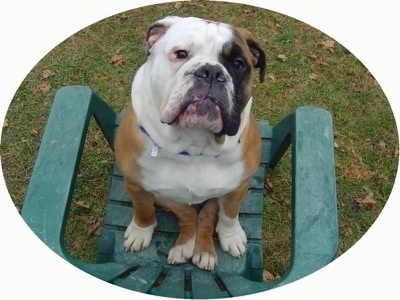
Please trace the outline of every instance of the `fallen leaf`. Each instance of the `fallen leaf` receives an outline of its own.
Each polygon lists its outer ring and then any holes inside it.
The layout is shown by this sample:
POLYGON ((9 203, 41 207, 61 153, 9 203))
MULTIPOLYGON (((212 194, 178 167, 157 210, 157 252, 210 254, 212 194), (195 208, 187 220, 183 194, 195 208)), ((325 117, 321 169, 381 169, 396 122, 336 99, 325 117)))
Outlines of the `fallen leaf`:
POLYGON ((322 42, 321 43, 325 49, 329 50, 332 53, 334 51, 335 41, 331 39, 327 39, 322 42))
POLYGON ((128 18, 126 14, 124 13, 119 16, 120 20, 124 20, 128 18))
POLYGON ((54 76, 55 74, 55 72, 51 71, 53 70, 47 69, 43 71, 43 79, 46 79, 54 76))
POLYGON ((277 81, 276 80, 276 78, 274 74, 272 73, 268 73, 267 76, 267 78, 271 80, 273 82, 277 81))
POLYGON ((351 164, 350 167, 351 171, 353 174, 353 178, 355 178, 359 180, 366 180, 370 179, 374 174, 375 176, 375 172, 370 171, 366 165, 355 165, 351 164))
POLYGON ((360 208, 367 208, 372 206, 376 204, 376 201, 375 201, 373 192, 369 192, 364 198, 360 198, 356 199, 356 202, 360 208))
POLYGON ((318 78, 318 75, 315 73, 311 73, 308 77, 309 79, 314 80, 318 78))
POLYGON ((37 86, 38 90, 39 90, 44 93, 48 92, 49 91, 51 87, 49 83, 47 82, 43 82, 41 83, 37 86))
POLYGON ((266 181, 264 184, 264 195, 270 195, 273 191, 273 187, 271 182, 270 181, 266 181))
POLYGON ((337 142, 334 142, 334 148, 337 149, 339 148, 339 144, 338 146, 337 142))
POLYGON ((182 2, 176 2, 174 6, 176 10, 177 9, 180 9, 182 6, 183 5, 182 2))
POLYGON ((386 145, 387 144, 383 141, 381 141, 378 143, 378 147, 382 149, 385 149, 386 145))
POLYGON ((366 89, 365 88, 362 83, 358 82, 354 82, 352 85, 354 89, 354 91, 358 92, 362 92, 366 89))
POLYGON ((82 215, 78 215, 80 216, 76 216, 77 219, 82 221, 86 224, 84 224, 86 232, 89 235, 99 235, 100 233, 100 229, 101 229, 104 222, 104 218, 100 217, 101 218, 96 218, 92 216, 82 215))
POLYGON ((102 218, 98 218, 100 219, 96 219, 94 222, 90 223, 87 223, 85 226, 86 231, 88 235, 99 235, 99 231, 101 228, 103 224, 104 219, 102 218))
POLYGON ((119 66, 123 64, 124 62, 124 60, 123 55, 119 54, 114 55, 111 59, 111 63, 116 66, 118 67, 119 66))
POLYGON ((278 54, 277 57, 283 61, 286 61, 287 59, 287 57, 283 54, 278 54))
POLYGON ((8 127, 9 126, 9 122, 8 119, 5 119, 2 127, 3 129, 8 127))
POLYGON ((289 199, 284 199, 283 201, 283 205, 288 206, 292 203, 291 202, 289 199))
POLYGON ((89 207, 90 209, 90 205, 89 205, 83 201, 74 201, 74 204, 80 207, 88 209, 89 207))
POLYGON ((316 59, 314 63, 318 65, 323 67, 328 66, 328 63, 324 60, 320 59, 316 59))
POLYGON ((316 58, 317 60, 317 55, 313 53, 309 52, 307 55, 307 57, 308 57, 315 60, 316 58))
POLYGON ((344 169, 343 175, 347 180, 364 181, 370 179, 374 174, 375 176, 375 172, 369 170, 368 168, 369 167, 364 164, 359 165, 352 164, 344 169))
POLYGON ((38 136, 39 133, 37 129, 32 129, 30 133, 32 136, 38 136))
POLYGON ((347 227, 346 229, 345 227, 345 235, 348 236, 352 236, 353 235, 353 231, 351 227, 347 227))
POLYGON ((126 90, 126 86, 119 81, 117 81, 119 80, 115 81, 114 85, 118 90, 122 92, 126 90))
POLYGON ((276 277, 278 276, 275 276, 270 272, 267 270, 263 270, 263 281, 265 282, 269 281, 267 282, 275 281, 281 277, 278 274, 279 278, 276 277))

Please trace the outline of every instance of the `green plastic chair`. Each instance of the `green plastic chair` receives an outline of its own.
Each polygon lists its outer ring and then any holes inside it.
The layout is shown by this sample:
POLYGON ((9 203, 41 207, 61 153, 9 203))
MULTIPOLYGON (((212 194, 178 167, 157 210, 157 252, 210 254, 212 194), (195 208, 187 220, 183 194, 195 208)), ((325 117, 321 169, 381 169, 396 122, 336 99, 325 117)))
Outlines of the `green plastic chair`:
POLYGON ((97 263, 89 263, 72 258, 65 248, 63 240, 67 219, 85 139, 91 117, 95 119, 112 149, 114 141, 114 135, 122 114, 116 114, 90 88, 82 86, 68 86, 60 89, 56 95, 41 144, 22 210, 22 217, 39 238, 61 257, 84 271, 110 283, 139 292, 174 298, 219 298, 245 295, 264 291, 290 283, 316 271, 331 262, 335 257, 338 246, 338 234, 333 143, 333 129, 331 115, 325 110, 310 106, 300 107, 272 128, 266 121, 258 121, 263 147, 261 164, 251 183, 251 188, 241 208, 240 221, 248 237, 248 247, 245 256, 239 260, 221 251, 217 242, 218 265, 213 272, 200 270, 190 263, 170 266, 167 262, 168 249, 174 244, 179 229, 174 215, 161 210, 157 212, 157 227, 150 247, 138 253, 125 252, 123 248, 123 234, 132 217, 132 206, 123 186, 121 174, 115 166, 107 209, 98 249, 97 263), (262 232, 263 189, 266 169, 275 166, 290 145, 292 152, 292 245, 290 266, 282 278, 274 282, 262 282, 263 265, 262 232))

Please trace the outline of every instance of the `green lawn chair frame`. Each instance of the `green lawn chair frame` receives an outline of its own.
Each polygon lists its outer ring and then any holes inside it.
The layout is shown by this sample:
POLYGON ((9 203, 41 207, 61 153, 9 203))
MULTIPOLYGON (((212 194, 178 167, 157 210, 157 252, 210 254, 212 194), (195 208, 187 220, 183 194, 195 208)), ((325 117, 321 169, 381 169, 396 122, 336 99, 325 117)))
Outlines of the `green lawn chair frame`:
POLYGON ((124 190, 118 168, 114 169, 112 184, 105 222, 99 244, 97 263, 88 263, 72 258, 65 249, 63 238, 77 174, 90 119, 94 117, 109 144, 113 148, 115 132, 121 115, 116 114, 90 88, 82 86, 69 86, 60 89, 55 97, 22 209, 22 217, 40 239, 59 255, 82 270, 110 283, 140 292, 176 298, 216 298, 238 296, 260 292, 292 282, 316 271, 333 260, 337 252, 338 238, 332 119, 328 112, 319 108, 308 106, 298 108, 272 128, 266 121, 258 121, 263 143, 262 158, 259 171, 254 175, 249 193, 241 208, 240 218, 249 240, 248 248, 245 257, 237 259, 223 253, 216 242, 219 264, 213 272, 199 270, 190 263, 174 266, 167 265, 167 249, 174 243, 177 229, 176 219, 167 212, 157 211, 158 225, 150 248, 138 253, 125 253, 122 248, 123 231, 132 216, 132 210, 124 190), (292 152, 292 209, 291 264, 282 278, 274 282, 262 282, 262 250, 261 243, 264 171, 275 166, 290 145, 292 152))

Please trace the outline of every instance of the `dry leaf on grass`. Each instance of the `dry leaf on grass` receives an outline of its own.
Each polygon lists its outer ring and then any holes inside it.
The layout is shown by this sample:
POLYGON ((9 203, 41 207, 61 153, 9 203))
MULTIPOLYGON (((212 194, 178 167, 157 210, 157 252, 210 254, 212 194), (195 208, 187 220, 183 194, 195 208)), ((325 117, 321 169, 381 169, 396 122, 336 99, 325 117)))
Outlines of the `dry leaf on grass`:
POLYGON ((99 218, 94 221, 95 222, 90 223, 86 223, 85 226, 86 231, 88 235, 98 235, 100 234, 100 230, 103 224, 104 219, 103 218, 99 218))
POLYGON ((264 195, 267 196, 265 195, 270 195, 273 191, 273 186, 271 182, 267 180, 266 182, 265 180, 264 187, 264 195))
POLYGON ((74 201, 74 204, 79 207, 88 209, 89 207, 90 209, 90 204, 89 206, 86 202, 82 201, 74 201))
POLYGON ((314 63, 319 66, 324 67, 325 67, 329 65, 325 60, 321 59, 316 59, 314 63))
POLYGON ((385 149, 386 147, 386 143, 384 141, 380 141, 378 144, 378 147, 382 149, 385 149))
POLYGON ((332 54, 333 53, 335 44, 335 41, 330 39, 327 39, 321 42, 321 43, 325 49, 329 50, 332 54))
POLYGON ((88 236, 89 235, 99 235, 100 233, 100 231, 104 222, 104 218, 96 218, 92 216, 89 216, 81 215, 76 217, 79 220, 83 221, 85 224, 85 230, 88 236))
POLYGON ((277 56, 280 60, 285 61, 287 60, 287 57, 283 54, 278 54, 277 56))
POLYGON ((369 192, 364 198, 360 198, 356 199, 356 201, 357 205, 361 208, 370 208, 370 207, 375 205, 376 203, 373 192, 369 192))
POLYGON ((308 77, 309 79, 314 80, 318 78, 318 75, 315 73, 311 73, 308 77))
POLYGON ((119 16, 120 20, 124 20, 128 18, 126 14, 124 13, 119 16))
POLYGON ((47 69, 43 71, 43 73, 42 78, 45 79, 52 77, 55 75, 55 72, 51 71, 53 70, 47 69))
POLYGON ((271 80, 273 82, 277 81, 276 80, 276 78, 274 74, 272 73, 268 73, 267 76, 267 78, 271 80))
POLYGON ((282 277, 278 274, 274 276, 272 273, 267 270, 263 270, 263 281, 266 282, 270 282, 275 281, 281 278, 282 277))
POLYGON ((32 129, 30 133, 32 137, 33 136, 38 136, 39 134, 38 130, 36 129, 32 129))
POLYGON ((5 119, 2 127, 3 129, 8 127, 9 126, 9 122, 8 119, 5 119))
POLYGON ((320 58, 315 54, 310 52, 310 53, 307 54, 307 58, 308 57, 312 59, 314 64, 315 64, 322 67, 328 66, 328 63, 324 60, 320 58))
POLYGON ((347 180, 364 181, 369 180, 374 174, 375 176, 375 172, 369 170, 367 165, 363 164, 359 165, 352 164, 344 169, 343 174, 343 178, 344 176, 347 180))
POLYGON ((41 83, 37 86, 38 90, 39 90, 44 93, 48 92, 49 91, 51 87, 50 83, 46 82, 43 82, 41 83))
POLYGON ((316 59, 319 57, 315 54, 311 52, 310 51, 307 55, 307 57, 308 57, 315 60, 316 59))
POLYGON ((119 66, 123 64, 124 63, 124 59, 123 55, 119 54, 114 55, 111 59, 111 63, 116 66, 118 67, 119 66))
POLYGON ((183 5, 182 2, 176 2, 174 6, 176 10, 177 9, 180 9, 182 6, 183 5))

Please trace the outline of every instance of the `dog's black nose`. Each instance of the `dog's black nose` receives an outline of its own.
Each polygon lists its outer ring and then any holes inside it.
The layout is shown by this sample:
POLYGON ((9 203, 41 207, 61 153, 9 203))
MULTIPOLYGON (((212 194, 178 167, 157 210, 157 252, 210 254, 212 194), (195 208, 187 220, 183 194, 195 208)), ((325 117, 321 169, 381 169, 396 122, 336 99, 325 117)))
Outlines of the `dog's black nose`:
POLYGON ((218 81, 219 82, 225 82, 226 78, 222 69, 220 66, 216 66, 208 64, 206 64, 198 69, 194 74, 198 77, 203 79, 207 81, 208 82, 218 81))

